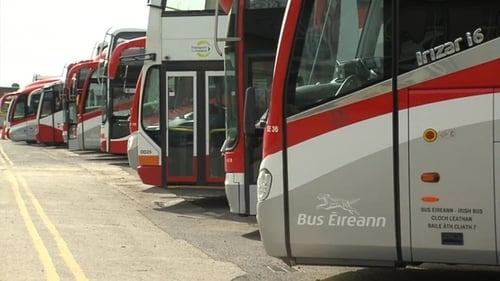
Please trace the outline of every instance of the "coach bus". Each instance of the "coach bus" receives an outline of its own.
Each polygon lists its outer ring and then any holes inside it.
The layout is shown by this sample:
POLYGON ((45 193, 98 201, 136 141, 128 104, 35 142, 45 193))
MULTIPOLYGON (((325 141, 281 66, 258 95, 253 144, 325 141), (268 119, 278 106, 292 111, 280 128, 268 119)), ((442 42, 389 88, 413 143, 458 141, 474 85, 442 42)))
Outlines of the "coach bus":
POLYGON ((269 2, 269 1, 234 0, 229 15, 229 24, 225 46, 226 108, 227 112, 226 129, 226 137, 223 149, 225 160, 225 190, 231 213, 250 215, 255 215, 257 200, 256 182, 262 153, 262 141, 263 127, 259 121, 267 109, 274 65, 274 60, 284 12, 287 0, 269 2), (250 132, 243 130, 245 92, 250 86, 253 90, 248 98, 253 98, 258 106, 248 112, 247 121, 255 125, 250 132))
POLYGON ((65 95, 66 122, 67 129, 65 134, 66 136, 69 150, 100 150, 100 139, 101 111, 104 98, 101 92, 97 79, 97 67, 99 63, 99 55, 93 59, 78 62, 69 68, 66 78, 65 87, 65 95))
POLYGON ((500 141, 500 78, 500 2, 481 0, 411 0, 399 1, 377 0, 293 0, 288 3, 276 59, 269 110, 263 137, 263 156, 257 182, 258 197, 257 218, 261 236, 266 252, 294 264, 312 264, 394 266, 427 263, 498 265, 500 260, 500 141))
POLYGON ((6 118, 5 127, 5 133, 7 138, 13 141, 24 141, 28 143, 36 143, 35 131, 36 123, 36 114, 41 93, 41 88, 48 83, 51 83, 57 80, 57 78, 49 78, 47 79, 35 81, 22 88, 15 92, 16 93, 10 102, 6 118))
POLYGON ((0 97, 0 120, 1 124, 0 125, 2 126, 0 136, 1 139, 6 139, 6 132, 5 134, 6 126, 6 118, 9 106, 12 101, 12 100, 16 94, 16 92, 9 92, 7 93, 6 93, 0 97))
POLYGON ((135 53, 144 51, 143 46, 140 46, 143 41, 128 41, 146 36, 146 31, 142 29, 132 28, 121 28, 107 30, 105 41, 101 45, 106 54, 105 58, 101 59, 98 68, 98 80, 104 100, 102 111, 102 116, 100 134, 100 141, 101 151, 116 154, 126 154, 126 147, 129 134, 128 121, 136 84, 138 76, 142 66, 142 61, 138 61, 132 60, 124 62, 119 61, 122 55, 131 55, 135 53))
POLYGON ((41 93, 39 99, 36 115, 35 135, 36 143, 58 145, 64 144, 63 134, 64 132, 64 122, 63 99, 63 95, 64 83, 62 79, 48 84, 39 90, 41 93))

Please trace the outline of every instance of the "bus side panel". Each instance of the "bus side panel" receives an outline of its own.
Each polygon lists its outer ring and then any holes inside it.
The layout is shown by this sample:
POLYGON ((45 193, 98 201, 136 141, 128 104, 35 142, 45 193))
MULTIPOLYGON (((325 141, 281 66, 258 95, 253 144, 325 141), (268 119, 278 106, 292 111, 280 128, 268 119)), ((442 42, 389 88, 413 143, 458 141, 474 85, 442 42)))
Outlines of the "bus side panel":
POLYGON ((261 239, 267 254, 276 257, 281 257, 283 258, 287 256, 285 238, 285 228, 284 224, 285 218, 284 214, 283 179, 283 172, 281 168, 281 164, 283 160, 281 151, 263 159, 262 163, 269 168, 273 176, 273 185, 267 199, 263 202, 259 200, 256 217, 260 228, 261 239))
MULTIPOLYGON (((290 209, 290 239, 292 255, 298 259, 314 258, 331 260, 335 263, 379 264, 384 263, 390 264, 397 260, 396 254, 393 175, 392 122, 392 113, 388 112, 327 132, 288 148, 289 205, 290 209)), ((298 124, 288 123, 287 135, 308 134, 307 129, 327 124, 332 121, 331 117, 340 116, 335 110, 324 114, 319 114, 306 117, 298 124)), ((377 106, 371 102, 366 100, 364 110, 377 106)), ((355 113, 345 109, 344 113, 350 116, 355 113)))
POLYGON ((63 143, 63 134, 62 136, 63 128, 63 111, 58 111, 50 115, 46 116, 39 119, 38 124, 38 129, 37 133, 36 140, 41 143, 46 143, 59 144, 63 143))
POLYGON ((410 90, 410 110, 409 114, 410 138, 410 184, 413 261, 496 265, 495 214, 493 180, 493 89, 488 89, 442 89, 410 90))
POLYGON ((35 132, 36 124, 35 115, 23 119, 20 121, 13 121, 9 130, 9 138, 13 141, 25 141, 32 142, 36 141, 35 132))
POLYGON ((160 147, 142 130, 140 128, 137 134, 138 151, 138 155, 137 159, 138 161, 137 172, 142 182, 146 184, 157 186, 161 186, 161 160, 160 158, 161 154, 160 147))
POLYGON ((101 113, 99 110, 97 110, 83 114, 83 122, 79 122, 77 132, 78 130, 77 136, 78 135, 80 149, 96 150, 100 150, 100 143, 101 121, 101 113))

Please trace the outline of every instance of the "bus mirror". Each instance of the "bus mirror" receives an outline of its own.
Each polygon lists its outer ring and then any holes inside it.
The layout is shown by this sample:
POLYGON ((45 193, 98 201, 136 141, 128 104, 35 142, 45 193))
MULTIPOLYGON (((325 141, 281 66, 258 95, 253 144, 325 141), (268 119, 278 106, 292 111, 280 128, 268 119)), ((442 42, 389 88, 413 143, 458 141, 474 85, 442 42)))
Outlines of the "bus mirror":
POLYGON ((248 88, 247 88, 245 93, 244 110, 244 132, 245 136, 251 136, 255 135, 256 127, 255 129, 256 111, 256 110, 255 87, 250 87, 248 88))
POLYGON ((222 56, 223 54, 218 45, 218 25, 219 7, 219 2, 220 1, 216 0, 215 14, 214 29, 214 45, 216 52, 220 55, 218 56, 222 56))

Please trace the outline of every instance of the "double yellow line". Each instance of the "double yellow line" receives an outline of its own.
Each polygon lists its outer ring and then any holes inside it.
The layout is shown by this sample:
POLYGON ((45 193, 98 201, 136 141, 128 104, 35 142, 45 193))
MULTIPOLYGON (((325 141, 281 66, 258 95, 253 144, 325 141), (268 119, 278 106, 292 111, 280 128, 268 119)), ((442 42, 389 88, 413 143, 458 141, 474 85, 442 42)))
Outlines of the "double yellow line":
MULTIPOLYGON (((77 281, 86 281, 88 280, 80 267, 74 258, 66 243, 53 223, 49 219, 39 202, 31 191, 23 177, 16 178, 13 172, 8 169, 3 172, 5 177, 10 183, 11 188, 15 196, 16 202, 21 216, 27 228, 44 269, 45 274, 47 281, 59 281, 60 279, 50 255, 42 239, 35 226, 26 206, 25 201, 21 195, 21 186, 34 207, 38 215, 41 219, 43 223, 55 240, 61 256, 77 281)), ((12 166, 13 162, 9 158, 0 145, 1 162, 12 166)))

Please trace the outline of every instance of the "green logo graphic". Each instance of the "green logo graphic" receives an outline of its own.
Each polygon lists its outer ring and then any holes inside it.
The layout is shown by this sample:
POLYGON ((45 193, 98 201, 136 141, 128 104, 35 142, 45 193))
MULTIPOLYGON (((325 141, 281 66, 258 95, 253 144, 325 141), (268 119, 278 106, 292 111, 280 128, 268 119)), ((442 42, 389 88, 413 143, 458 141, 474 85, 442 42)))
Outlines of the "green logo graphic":
POLYGON ((199 40, 196 45, 191 47, 192 48, 192 52, 195 52, 199 58, 205 58, 209 56, 211 52, 211 47, 209 42, 205 40, 199 40))

